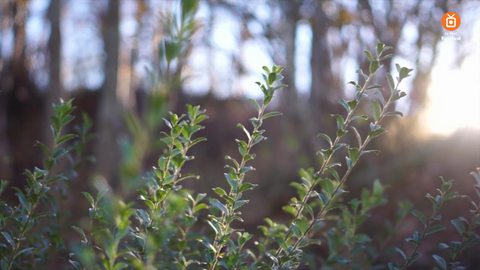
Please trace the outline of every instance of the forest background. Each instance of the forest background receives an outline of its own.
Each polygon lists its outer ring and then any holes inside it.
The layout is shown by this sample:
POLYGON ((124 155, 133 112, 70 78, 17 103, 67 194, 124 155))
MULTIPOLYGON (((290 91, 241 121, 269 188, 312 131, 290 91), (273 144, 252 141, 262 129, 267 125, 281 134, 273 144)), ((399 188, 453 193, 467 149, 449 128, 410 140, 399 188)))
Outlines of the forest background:
MULTIPOLYGON (((236 151, 234 140, 243 134, 234 126, 239 122, 246 124, 254 111, 246 99, 262 97, 253 82, 260 79, 261 66, 284 65, 284 82, 290 87, 278 93, 274 106, 284 114, 267 122, 268 140, 258 148, 257 158, 251 164, 258 169, 250 175, 250 182, 261 184, 247 196, 252 202, 242 211, 246 229, 254 232, 267 216, 276 219, 289 218, 282 208, 295 193, 289 183, 297 180, 299 168, 318 165, 316 152, 327 145, 315 136, 319 132, 328 133, 336 129, 329 114, 343 111, 337 99, 353 96, 354 87, 346 82, 358 79, 357 68, 367 70, 369 62, 363 51, 374 47, 377 39, 394 48, 395 57, 386 62, 384 72, 393 71, 395 62, 415 69, 403 89, 408 96, 395 106, 406 117, 388 121, 388 134, 373 142, 372 148, 382 150, 381 156, 366 156, 356 167, 348 185, 354 196, 378 178, 388 186, 389 204, 378 209, 362 230, 370 233, 380 230, 384 220, 393 217, 397 200, 409 198, 421 210, 430 209, 424 194, 435 189, 439 175, 459 180, 461 193, 472 194, 469 174, 480 162, 480 1, 419 0, 413 1, 373 0, 369 1, 259 0, 242 1, 216 0, 201 1, 196 17, 201 26, 192 34, 182 60, 166 66, 159 54, 167 36, 166 14, 178 12, 180 2, 172 0, 71 0, 67 1, 27 0, 3 0, 0 5, 0 179, 9 179, 16 187, 25 185, 24 169, 41 164, 41 149, 31 147, 39 140, 51 137, 47 122, 53 111, 51 104, 74 97, 78 112, 85 111, 93 121, 96 138, 86 151, 97 159, 83 167, 71 185, 78 190, 90 190, 93 176, 102 177, 121 191, 128 176, 148 169, 155 164, 163 146, 151 142, 164 126, 160 123, 151 130, 132 130, 124 116, 130 112, 147 119, 151 100, 159 100, 161 113, 184 111, 184 103, 205 107, 209 117, 201 134, 209 139, 191 150, 197 161, 186 164, 186 171, 202 175, 201 179, 183 183, 188 189, 211 194, 211 187, 225 185, 223 178, 223 157, 236 151), (450 10, 461 16, 461 26, 454 33, 462 40, 447 40, 441 17, 450 10), (167 84, 168 78, 182 79, 167 84)), ((87 207, 79 192, 65 200, 65 208, 72 209, 73 220, 82 218, 87 207)), ((416 218, 407 218, 397 237, 398 247, 409 233, 420 225, 416 218)), ((445 218, 467 209, 461 201, 446 206, 445 218)), ((480 265, 473 251, 462 258, 472 267, 480 265)), ((455 229, 451 226, 437 237, 450 239, 455 229)), ((427 264, 432 262, 426 255, 418 265, 427 264)))

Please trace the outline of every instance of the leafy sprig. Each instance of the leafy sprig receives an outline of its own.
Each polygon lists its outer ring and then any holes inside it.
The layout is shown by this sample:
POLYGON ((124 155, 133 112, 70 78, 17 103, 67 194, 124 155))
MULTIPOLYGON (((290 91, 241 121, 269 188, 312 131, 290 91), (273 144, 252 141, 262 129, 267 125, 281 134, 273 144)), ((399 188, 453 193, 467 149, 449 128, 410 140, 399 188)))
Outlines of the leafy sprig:
POLYGON ((38 219, 42 217, 56 214, 52 212, 47 212, 37 213, 36 210, 42 199, 47 198, 47 193, 54 182, 60 179, 67 179, 62 173, 52 175, 52 169, 68 151, 67 149, 62 147, 64 143, 78 136, 74 134, 62 134, 63 128, 75 118, 71 115, 75 108, 72 104, 73 99, 66 102, 62 102, 58 105, 53 105, 56 114, 51 117, 52 123, 51 129, 53 137, 53 141, 51 149, 41 142, 36 143, 42 149, 46 156, 43 163, 43 170, 37 167, 33 170, 25 170, 25 175, 27 178, 27 185, 24 191, 16 187, 12 187, 16 192, 15 194, 19 200, 20 205, 11 210, 11 214, 3 223, 3 227, 7 221, 13 222, 16 230, 8 232, 3 229, 1 233, 11 248, 10 255, 2 257, 0 263, 3 269, 7 269, 21 267, 17 258, 23 254, 28 254, 33 252, 33 247, 24 245, 27 233, 30 231, 38 219))
POLYGON ((265 96, 260 106, 253 98, 249 100, 258 112, 257 116, 250 119, 253 129, 250 133, 241 123, 236 126, 245 132, 247 140, 237 140, 238 148, 241 157, 242 158, 238 161, 228 156, 224 158, 233 162, 233 166, 226 165, 230 172, 224 174, 231 190, 228 193, 220 187, 213 188, 214 192, 224 199, 224 204, 215 198, 210 201, 211 207, 219 209, 222 216, 209 215, 210 219, 208 223, 215 232, 215 238, 212 244, 205 244, 208 249, 207 258, 208 268, 213 270, 220 264, 228 268, 233 268, 242 265, 241 260, 246 254, 239 255, 241 250, 246 241, 250 239, 251 235, 247 233, 239 233, 239 239, 236 244, 230 239, 232 234, 238 230, 231 228, 231 223, 235 220, 243 221, 238 210, 249 201, 247 200, 241 200, 243 193, 253 188, 258 185, 243 181, 247 172, 254 170, 252 166, 246 166, 247 162, 255 158, 255 154, 251 154, 251 148, 266 138, 264 135, 265 130, 260 129, 265 119, 282 114, 278 112, 265 112, 266 108, 273 98, 275 91, 286 86, 282 84, 274 85, 284 77, 280 75, 283 68, 275 65, 270 69, 264 65, 263 69, 267 72, 263 75, 264 83, 256 82, 265 96), (227 244, 232 252, 225 260, 222 260, 222 249, 228 249, 227 244))
POLYGON ((405 241, 414 244, 414 249, 411 254, 407 256, 400 248, 393 249, 402 256, 405 261, 404 265, 400 268, 396 263, 388 263, 389 270, 398 270, 400 269, 405 270, 415 262, 421 255, 421 254, 417 252, 420 245, 426 236, 444 230, 445 226, 437 223, 443 219, 439 213, 444 203, 459 196, 456 192, 449 192, 452 186, 453 180, 446 181, 441 177, 442 184, 441 189, 437 189, 440 195, 433 196, 427 193, 426 196, 432 203, 433 209, 432 213, 428 219, 426 219, 424 214, 418 210, 415 209, 411 210, 411 214, 418 218, 422 224, 424 228, 422 232, 415 231, 411 238, 406 238, 405 241))
POLYGON ((378 90, 382 86, 370 83, 374 75, 380 69, 380 61, 392 57, 392 55, 383 56, 384 52, 391 48, 379 42, 377 46, 377 53, 375 59, 369 51, 364 51, 370 62, 369 70, 370 74, 366 76, 360 68, 357 73, 364 78, 365 82, 362 86, 355 82, 349 82, 357 88, 354 100, 348 101, 341 99, 339 103, 347 110, 347 115, 344 119, 340 114, 331 115, 336 119, 337 125, 336 139, 332 140, 327 134, 318 134, 329 143, 329 148, 319 152, 323 160, 321 168, 314 173, 302 175, 302 184, 304 190, 300 201, 293 199, 291 204, 296 210, 294 217, 289 229, 281 241, 275 255, 267 254, 273 260, 271 267, 275 269, 290 268, 296 266, 301 253, 298 248, 306 243, 308 234, 320 226, 325 215, 333 209, 344 206, 335 203, 345 191, 342 188, 351 172, 361 156, 368 153, 378 153, 378 150, 366 150, 367 145, 372 140, 387 131, 379 125, 386 116, 401 115, 401 113, 396 111, 390 112, 389 108, 394 102, 406 95, 397 88, 400 82, 407 77, 412 70, 407 68, 402 68, 397 65, 399 76, 395 85, 392 75, 386 74, 390 86, 391 92, 389 99, 385 101, 382 93, 378 90), (340 142, 341 138, 346 134, 351 122, 357 119, 368 119, 363 115, 354 115, 361 101, 368 97, 367 91, 371 90, 379 101, 373 100, 369 102, 374 122, 370 122, 370 131, 364 141, 356 129, 351 127, 358 142, 358 147, 352 147, 340 142), (347 147, 348 153, 346 160, 347 170, 341 179, 334 167, 340 165, 339 163, 330 164, 334 153, 343 147, 347 147), (312 196, 319 199, 320 210, 313 216, 313 210, 307 203, 312 196), (321 192, 314 191, 319 184, 323 188, 321 192), (326 176, 327 171, 334 178, 332 179, 326 176), (308 215, 304 212, 306 208, 308 215), (310 219, 306 218, 310 215, 310 219))
MULTIPOLYGON (((180 182, 189 178, 199 178, 199 176, 191 174, 182 175, 181 170, 186 162, 195 158, 187 155, 188 150, 196 144, 207 139, 203 137, 193 138, 192 135, 204 128, 199 123, 208 118, 198 106, 187 105, 188 113, 180 116, 170 113, 170 120, 164 119, 165 123, 170 130, 169 134, 162 132, 164 136, 161 140, 166 144, 167 148, 165 152, 158 160, 158 167, 153 168, 154 174, 148 178, 147 189, 142 189, 138 198, 145 204, 147 210, 139 209, 136 210, 136 216, 141 225, 141 230, 134 232, 137 240, 142 247, 140 251, 145 260, 152 260, 153 256, 148 256, 156 247, 149 247, 149 235, 159 230, 162 226, 163 219, 166 214, 168 198, 174 192, 179 192, 181 188, 180 182)), ((199 203, 195 199, 194 203, 199 203)))
MULTIPOLYGON (((475 201, 467 195, 461 195, 460 197, 466 200, 471 204, 472 208, 470 211, 473 215, 469 221, 465 218, 461 216, 451 220, 451 223, 461 237, 461 241, 452 241, 448 244, 444 243, 439 243, 439 248, 448 250, 449 256, 450 258, 447 260, 438 255, 432 255, 441 270, 459 270, 466 269, 466 267, 460 265, 459 258, 463 251, 480 243, 480 236, 475 231, 480 225, 480 203, 475 201)), ((478 198, 480 198, 480 168, 477 168, 477 172, 472 172, 471 174, 474 178, 476 182, 474 186, 478 198)))

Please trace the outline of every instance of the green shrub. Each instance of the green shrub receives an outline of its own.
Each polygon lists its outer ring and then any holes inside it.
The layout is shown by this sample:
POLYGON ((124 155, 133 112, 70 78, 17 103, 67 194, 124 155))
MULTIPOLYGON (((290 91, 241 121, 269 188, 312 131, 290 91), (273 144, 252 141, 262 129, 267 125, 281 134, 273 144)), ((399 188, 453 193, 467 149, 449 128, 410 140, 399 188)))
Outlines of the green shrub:
MULTIPOLYGON (((266 226, 260 226, 263 235, 256 237, 255 248, 246 248, 246 243, 254 239, 253 235, 232 225, 233 220, 242 221, 239 209, 249 201, 242 199, 244 193, 257 186, 245 180, 247 173, 255 169, 246 163, 255 158, 252 148, 265 139, 266 131, 261 129, 264 120, 282 114, 265 110, 277 91, 286 85, 280 84, 282 67, 265 68, 264 83, 256 82, 264 96, 262 103, 250 100, 259 115, 250 119, 253 129, 237 124, 245 132, 246 140, 237 140, 240 159, 225 156, 230 165, 226 165, 225 178, 230 189, 212 188, 219 197, 206 200, 206 194, 196 194, 181 187, 180 182, 199 176, 180 173, 185 162, 193 160, 187 150, 206 139, 194 135, 203 128, 200 123, 207 118, 205 111, 187 104, 187 115, 171 114, 164 122, 170 131, 162 134, 161 141, 165 144, 164 153, 158 158, 158 165, 138 184, 137 201, 128 201, 112 191, 106 182, 96 180, 97 194, 82 192, 91 207, 87 210, 90 222, 88 227, 73 226, 72 230, 81 237, 81 242, 68 249, 60 236, 55 217, 63 214, 57 210, 56 198, 50 189, 57 180, 68 181, 85 158, 81 156, 86 143, 93 138, 89 131, 92 122, 85 115, 83 126, 76 129, 80 134, 63 134, 62 129, 74 119, 72 100, 54 106, 56 114, 52 118, 53 147, 49 150, 42 142, 37 144, 45 152, 44 167, 25 171, 27 184, 24 190, 13 187, 19 203, 15 207, 2 203, 0 226, 3 239, 0 249, 1 269, 45 268, 51 255, 69 254, 67 259, 73 269, 294 269, 304 263, 313 268, 319 263, 323 269, 382 269, 382 265, 375 264, 377 258, 390 248, 397 252, 405 262, 388 262, 387 269, 407 269, 422 255, 417 251, 423 239, 445 228, 438 213, 444 204, 453 199, 464 198, 472 205, 472 218, 459 217, 450 221, 461 236, 461 242, 440 243, 440 248, 448 250, 448 256, 432 255, 439 269, 464 269, 457 260, 463 251, 479 242, 480 238, 474 231, 480 226, 480 209, 478 200, 451 191, 453 180, 442 181, 437 195, 426 195, 433 205, 433 212, 427 217, 407 202, 400 202, 395 225, 391 227, 389 237, 380 240, 385 244, 377 251, 368 235, 356 231, 370 216, 371 210, 386 203, 384 187, 376 180, 372 190, 363 189, 361 197, 344 201, 346 182, 355 165, 364 154, 378 154, 379 150, 366 150, 370 141, 386 132, 381 123, 384 118, 402 114, 389 109, 394 102, 406 95, 398 89, 400 83, 409 76, 411 69, 397 65, 398 77, 387 74, 390 90, 389 98, 384 98, 380 85, 372 84, 373 77, 380 68, 380 62, 392 55, 383 56, 388 47, 378 42, 375 58, 370 52, 366 52, 370 65, 369 75, 358 72, 366 81, 362 84, 351 82, 357 88, 354 100, 339 100, 347 115, 332 115, 338 126, 333 140, 328 134, 319 134, 330 146, 317 152, 322 160, 320 168, 300 169, 300 181, 292 183, 299 194, 283 209, 294 218, 286 224, 265 218, 266 226), (417 217, 425 228, 405 240, 413 245, 414 251, 408 254, 399 248, 387 246, 388 240, 394 234, 395 228, 409 213, 417 217), (60 159, 75 153, 76 159, 71 159, 71 167, 66 173, 52 174, 60 159), (342 147, 348 154, 345 158, 346 172, 341 176, 336 169, 342 163, 334 163, 333 158, 342 147), (322 244, 328 245, 328 256, 319 258, 310 253, 308 246, 322 244), (362 136, 352 124, 356 121, 367 121, 371 119, 369 133, 362 136), (355 147, 341 141, 351 130, 359 144, 355 147), (363 102, 370 102, 371 116, 357 114, 363 102), (207 229, 198 218, 201 211, 208 211, 207 229), (75 139, 73 146, 65 148, 64 143, 75 139), (369 100, 368 96, 375 96, 377 100, 369 100)), ((476 180, 475 188, 480 199, 480 173, 472 173, 476 180)), ((8 182, 2 180, 0 192, 7 190, 8 182)), ((69 195, 76 190, 67 190, 69 195)))
POLYGON ((441 180, 437 195, 425 195, 432 204, 432 211, 428 216, 417 210, 407 201, 398 201, 398 210, 393 224, 388 223, 386 236, 375 239, 357 230, 370 218, 373 209, 387 203, 385 189, 379 181, 374 182, 372 190, 364 189, 359 198, 346 198, 348 178, 363 154, 379 154, 378 150, 367 149, 371 141, 386 132, 381 122, 387 117, 403 115, 391 109, 396 101, 405 96, 398 86, 413 70, 396 65, 398 76, 387 74, 389 93, 386 97, 382 86, 373 83, 382 61, 394 55, 384 53, 391 48, 379 42, 375 53, 365 52, 370 62, 368 74, 357 70, 364 83, 349 82, 356 87, 355 98, 338 101, 347 113, 331 115, 337 126, 335 135, 319 134, 328 144, 328 148, 319 150, 320 168, 300 169, 298 182, 291 183, 298 193, 283 209, 293 217, 285 223, 265 217, 265 225, 259 226, 262 235, 254 235, 241 228, 242 216, 240 209, 249 201, 242 198, 244 194, 257 186, 245 178, 254 168, 246 164, 255 158, 254 146, 267 139, 268 131, 262 130, 263 122, 282 113, 266 110, 276 91, 287 86, 280 84, 282 66, 264 67, 264 83, 256 82, 263 94, 262 103, 249 99, 258 114, 250 120, 252 128, 236 125, 245 132, 245 139, 238 141, 238 160, 226 155, 225 178, 229 188, 213 187, 215 199, 183 188, 180 182, 200 176, 181 173, 185 162, 194 162, 188 151, 206 138, 196 136, 208 114, 198 106, 187 105, 186 115, 167 114, 169 90, 181 84, 181 73, 170 70, 172 62, 182 63, 189 51, 189 40, 198 27, 194 17, 197 7, 196 0, 184 0, 179 20, 169 15, 165 23, 168 30, 161 44, 159 59, 165 64, 152 74, 153 83, 151 97, 142 118, 131 111, 124 114, 125 122, 131 134, 130 139, 122 141, 124 156, 120 169, 122 188, 112 189, 102 177, 95 180, 96 194, 68 188, 81 164, 95 159, 84 156, 86 144, 95 137, 89 133, 92 124, 88 116, 83 115, 83 125, 75 128, 76 134, 65 134, 61 132, 73 119, 72 100, 54 106, 55 114, 52 118, 52 149, 38 142, 45 155, 43 167, 25 171, 27 183, 23 190, 15 187, 8 189, 8 181, 1 180, 0 195, 13 189, 19 202, 9 206, 0 196, 0 269, 48 269, 52 263, 64 262, 73 269, 295 269, 302 265, 324 269, 408 269, 420 256, 419 247, 424 239, 444 229, 439 211, 450 200, 464 198, 472 206, 470 218, 460 217, 450 220, 462 240, 439 244, 439 248, 447 251, 433 257, 438 269, 465 269, 459 262, 460 253, 480 242, 480 238, 475 232, 480 225, 480 171, 472 174, 476 180, 475 189, 479 198, 475 199, 451 191, 453 181, 441 180), (61 235, 63 221, 69 215, 58 208, 63 197, 78 197, 80 191, 90 207, 84 211, 90 222, 77 224, 68 229, 81 240, 68 248, 61 235), (425 228, 421 231, 404 240, 413 246, 413 252, 406 252, 389 244, 396 230, 402 226, 402 220, 409 214, 416 216, 425 228), (160 148, 164 150, 153 170, 142 176, 143 161, 149 150, 160 148), (355 121, 369 121, 370 130, 362 135, 354 126, 355 121), (328 250, 327 256, 316 255, 312 250, 313 245, 325 245, 328 250), (170 130, 157 139, 155 132, 163 125, 170 130), (345 143, 349 131, 357 143, 353 145, 345 143), (380 257, 389 257, 393 262, 382 264, 377 262, 380 257), (369 103, 370 116, 364 115, 365 103, 369 103), (337 167, 346 165, 346 171, 341 175, 337 167), (66 157, 68 166, 56 166, 66 157), (347 152, 344 162, 336 162, 342 155, 347 152), (52 187, 60 187, 60 197, 52 187), (390 249, 396 252, 396 257, 389 256, 390 249))

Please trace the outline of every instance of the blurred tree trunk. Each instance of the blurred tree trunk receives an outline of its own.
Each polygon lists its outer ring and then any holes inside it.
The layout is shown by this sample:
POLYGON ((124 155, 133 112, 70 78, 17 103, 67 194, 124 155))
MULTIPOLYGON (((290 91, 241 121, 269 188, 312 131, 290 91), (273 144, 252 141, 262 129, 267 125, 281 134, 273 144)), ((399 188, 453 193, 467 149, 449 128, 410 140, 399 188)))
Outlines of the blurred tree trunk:
MULTIPOLYGON (((0 125, 0 179, 10 179, 10 171, 11 169, 7 161, 10 154, 8 139, 7 134, 7 100, 6 89, 7 83, 5 79, 6 77, 7 69, 6 67, 8 64, 6 60, 0 57, 0 125)), ((0 3, 1 20, 0 21, 0 35, 4 36, 3 35, 6 30, 7 26, 11 19, 11 6, 8 0, 0 3)), ((0 42, 0 55, 2 55, 3 49, 3 42, 0 42)))
MULTIPOLYGON (((0 123, 0 177, 15 181, 14 173, 15 163, 18 163, 17 159, 11 157, 16 153, 10 153, 10 148, 16 149, 10 146, 14 143, 11 141, 12 135, 12 125, 13 121, 10 118, 18 116, 10 112, 18 108, 20 104, 15 101, 22 102, 30 98, 34 90, 28 76, 28 69, 26 65, 25 53, 26 37, 25 24, 28 12, 28 0, 6 1, 1 1, 1 13, 2 17, 1 25, 2 37, 9 28, 13 29, 13 53, 11 57, 1 60, 0 83, 0 123)), ((17 126, 22 125, 22 123, 18 123, 17 126)))
POLYGON ((25 24, 28 12, 28 0, 19 0, 14 2, 14 43, 13 62, 12 60, 14 74, 17 74, 18 71, 23 71, 26 67, 23 60, 25 59, 26 32, 25 24))
POLYGON ((325 117, 324 112, 332 112, 330 104, 333 99, 340 98, 341 92, 334 93, 332 86, 333 78, 331 60, 328 43, 326 37, 330 22, 322 7, 321 2, 317 2, 312 20, 310 20, 312 32, 312 41, 310 65, 311 65, 311 81, 310 96, 308 102, 308 113, 317 121, 307 121, 306 125, 309 129, 310 149, 317 152, 320 149, 319 140, 316 139, 316 135, 322 130, 325 117))
POLYGON ((297 23, 299 19, 298 12, 298 4, 293 1, 281 1, 279 5, 286 19, 281 22, 278 30, 285 47, 285 61, 284 65, 285 69, 282 73, 285 77, 283 82, 289 86, 287 91, 282 92, 285 109, 288 111, 296 110, 298 98, 297 90, 295 86, 295 45, 297 29, 297 23))
POLYGON ((53 103, 58 104, 62 93, 61 72, 61 31, 60 26, 61 4, 61 0, 51 0, 47 15, 51 25, 51 34, 48 42, 49 62, 49 74, 50 72, 49 84, 45 94, 44 127, 44 142, 46 142, 48 147, 51 147, 51 131, 49 127, 50 117, 54 114, 53 103))
POLYGON ((97 168, 97 172, 104 176, 108 181, 114 181, 116 177, 119 161, 119 151, 117 141, 117 134, 119 130, 121 118, 120 113, 119 103, 117 99, 117 85, 118 73, 120 37, 119 28, 120 6, 120 1, 114 0, 110 0, 105 18, 104 37, 104 46, 107 58, 105 65, 105 79, 99 101, 97 120, 98 128, 98 144, 96 148, 97 168))
POLYGON ((311 89, 309 103, 310 101, 310 107, 316 116, 320 116, 323 110, 323 105, 329 103, 330 100, 335 100, 340 97, 339 93, 332 95, 334 94, 331 88, 332 83, 331 60, 328 48, 329 45, 326 38, 329 25, 328 24, 329 20, 326 15, 320 3, 319 2, 315 9, 315 13, 312 19, 312 41, 311 64, 311 89))
MULTIPOLYGON (((297 151, 301 152, 305 151, 309 157, 315 158, 315 153, 319 148, 312 125, 310 123, 310 116, 308 113, 308 107, 305 106, 305 101, 300 99, 297 90, 295 83, 295 72, 296 74, 295 61, 296 43, 298 22, 301 18, 299 11, 301 2, 293 1, 280 1, 279 5, 285 17, 280 24, 278 30, 279 36, 284 45, 285 58, 284 69, 282 73, 285 77, 283 82, 289 86, 282 91, 283 109, 291 120, 289 121, 282 121, 282 127, 284 134, 291 134, 293 130, 295 133, 300 135, 299 141, 301 141, 303 146, 297 151)), ((273 151, 283 151, 279 147, 273 151)), ((299 163, 297 166, 301 166, 299 163)))

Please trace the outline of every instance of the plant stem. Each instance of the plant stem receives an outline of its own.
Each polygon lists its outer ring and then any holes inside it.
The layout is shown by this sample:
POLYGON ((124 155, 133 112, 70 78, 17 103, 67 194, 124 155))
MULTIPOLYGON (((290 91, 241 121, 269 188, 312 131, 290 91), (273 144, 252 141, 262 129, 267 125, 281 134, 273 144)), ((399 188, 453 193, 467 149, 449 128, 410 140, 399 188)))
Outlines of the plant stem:
MULTIPOLYGON (((316 179, 309 189, 304 197, 294 218, 293 222, 298 219, 302 212, 304 207, 303 207, 306 203, 309 198, 308 194, 312 192, 316 186, 320 181, 320 179, 316 179)), ((333 151, 332 154, 325 160, 320 168, 317 173, 324 173, 333 156, 333 151)), ((344 129, 347 128, 355 111, 356 110, 351 110, 347 115, 345 122, 344 129)), ((365 92, 370 81, 374 74, 370 74, 366 80, 365 83, 360 91, 361 95, 365 92)), ((284 238, 284 242, 290 237, 293 232, 291 226, 290 226, 284 238)), ((341 137, 337 135, 330 149, 332 150, 340 141, 341 137)), ((275 253, 275 257, 279 256, 282 250, 280 246, 275 253)))
MULTIPOLYGON (((30 210, 27 214, 27 218, 25 222, 20 229, 20 233, 17 238, 15 245, 12 250, 10 257, 9 257, 6 270, 11 269, 14 259, 20 247, 20 242, 24 237, 27 230, 27 227, 30 222, 38 204, 40 200, 41 196, 36 196, 30 210)), ((43 180, 41 184, 41 188, 37 194, 42 194, 45 189, 48 185, 42 183, 48 181, 48 176, 52 168, 45 173, 43 180)), ((50 152, 52 155, 47 157, 48 160, 52 159, 54 154, 58 146, 56 138, 55 137, 52 149, 50 152)), ((58 134, 61 134, 61 127, 58 132, 58 134)), ((30 191, 34 191, 33 186, 30 191)))
MULTIPOLYGON (((287 258, 289 256, 296 250, 298 246, 309 233, 312 229, 316 221, 321 219, 321 217, 325 214, 328 207, 334 198, 336 194, 340 188, 346 181, 351 172, 359 159, 353 161, 351 165, 347 170, 339 183, 335 188, 331 195, 320 210, 319 212, 309 225, 304 233, 298 238, 293 246, 287 254, 287 258)), ((377 128, 385 116, 387 110, 392 103, 393 95, 391 95, 389 99, 384 106, 379 118, 374 124, 373 131, 377 128)), ((372 139, 369 134, 359 149, 359 153, 363 152, 368 144, 372 139)), ((319 171, 323 173, 326 166, 327 162, 325 162, 322 167, 323 168, 319 171)), ((339 136, 337 136, 334 145, 339 142, 339 136)), ((367 81, 362 89, 365 91, 368 80, 367 81)), ((346 118, 350 120, 351 115, 350 112, 346 118)), ((313 189, 313 188, 319 180, 317 180, 313 186, 309 189, 313 189)), ((279 266, 280 270, 284 262, 282 262, 279 266)), ((398 88, 399 82, 398 82, 395 90, 398 88)), ((373 74, 371 74, 368 79, 370 79, 373 74)), ((308 199, 308 195, 304 197, 308 199)), ((277 250, 277 257, 279 253, 277 250)), ((332 153, 330 157, 334 154, 332 153)), ((300 212, 298 210, 297 214, 300 212)), ((347 124, 349 121, 346 121, 347 124)), ((309 192, 306 193, 309 194, 309 192)))
MULTIPOLYGON (((210 269, 213 270, 215 269, 218 262, 220 251, 220 244, 218 243, 219 235, 217 234, 214 241, 214 247, 216 252, 212 266, 210 269)), ((228 213, 233 213, 235 204, 240 198, 240 193, 235 193, 232 187, 229 192, 229 196, 234 195, 234 203, 229 205, 228 213)), ((238 182, 240 187, 243 182, 245 174, 240 174, 241 169, 245 166, 246 162, 247 162, 243 156, 239 167, 237 169, 237 174, 239 174, 239 178, 238 182)), ((227 215, 222 213, 222 221, 221 223, 225 225, 225 229, 222 231, 228 232, 230 229, 230 222, 227 222, 227 215)), ((251 135, 249 139, 247 146, 246 155, 249 155, 250 151, 253 146, 253 143, 256 136, 251 135)), ((259 121, 262 121, 263 115, 266 107, 263 103, 259 110, 257 117, 259 121)), ((258 132, 261 126, 262 122, 254 127, 252 134, 258 132)))

